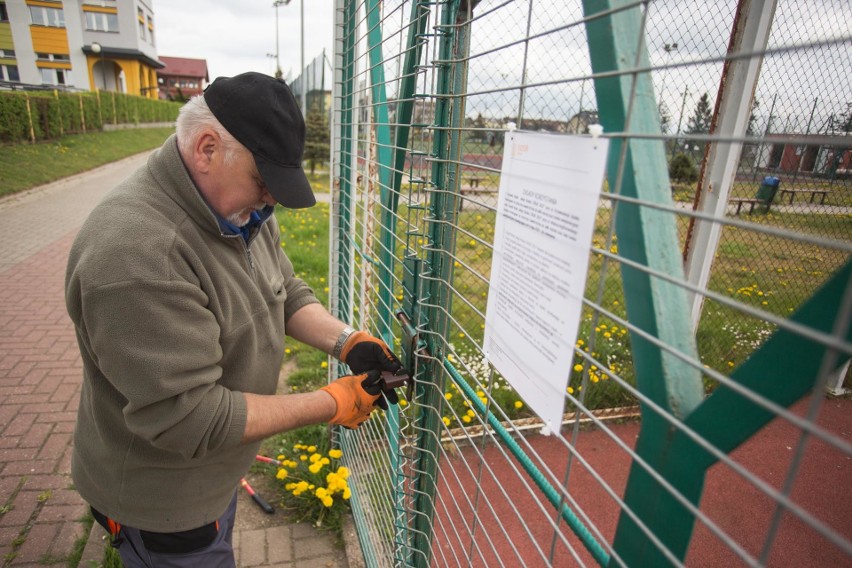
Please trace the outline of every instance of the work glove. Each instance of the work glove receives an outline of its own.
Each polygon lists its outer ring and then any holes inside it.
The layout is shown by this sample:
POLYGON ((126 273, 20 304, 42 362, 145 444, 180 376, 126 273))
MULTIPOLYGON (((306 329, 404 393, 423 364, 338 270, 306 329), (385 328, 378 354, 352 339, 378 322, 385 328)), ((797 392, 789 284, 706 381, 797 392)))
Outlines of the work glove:
POLYGON ((335 415, 331 418, 330 423, 340 425, 350 429, 356 429, 369 418, 371 411, 375 409, 375 405, 378 400, 383 400, 381 374, 379 370, 372 370, 366 373, 341 377, 320 389, 327 392, 334 398, 337 407, 335 415))
POLYGON ((386 343, 364 331, 356 331, 347 340, 341 352, 340 360, 349 366, 353 373, 360 374, 375 369, 396 374, 402 367, 400 361, 390 350, 386 343))

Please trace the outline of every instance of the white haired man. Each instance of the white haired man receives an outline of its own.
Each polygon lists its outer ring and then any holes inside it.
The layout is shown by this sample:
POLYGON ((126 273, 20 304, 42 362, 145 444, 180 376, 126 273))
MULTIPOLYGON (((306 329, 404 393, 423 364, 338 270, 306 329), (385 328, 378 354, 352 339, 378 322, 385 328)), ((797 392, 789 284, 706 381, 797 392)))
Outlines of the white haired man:
POLYGON ((66 303, 76 330, 84 371, 72 462, 73 481, 98 521, 109 530, 126 566, 235 566, 231 538, 238 483, 253 462, 262 438, 303 425, 327 422, 357 429, 375 407, 397 401, 392 389, 383 388, 379 371, 397 372, 402 365, 384 342, 363 331, 355 331, 329 314, 295 272, 279 243, 278 225, 271 213, 276 202, 288 208, 308 208, 316 202, 302 167, 305 125, 294 97, 284 82, 258 73, 218 79, 181 109, 175 133, 142 167, 106 196, 88 217, 71 250, 66 277, 66 303), (334 355, 349 365, 353 373, 312 393, 275 395, 286 335, 334 355))

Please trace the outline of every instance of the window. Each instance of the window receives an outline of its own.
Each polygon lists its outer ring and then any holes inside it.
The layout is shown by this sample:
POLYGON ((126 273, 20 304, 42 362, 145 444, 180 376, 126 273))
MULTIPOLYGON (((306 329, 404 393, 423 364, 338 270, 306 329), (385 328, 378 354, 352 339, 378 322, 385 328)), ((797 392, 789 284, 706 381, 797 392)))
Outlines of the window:
POLYGON ((68 85, 71 83, 70 70, 62 69, 53 69, 41 68, 40 70, 43 84, 58 85, 68 85))
POLYGON ((70 55, 66 54, 36 53, 37 59, 41 61, 51 61, 70 62, 70 55))
POLYGON ((142 41, 146 40, 145 19, 143 10, 139 7, 137 10, 137 18, 138 22, 139 36, 142 41))
POLYGON ((37 25, 53 27, 65 27, 64 13, 62 9, 56 8, 51 8, 40 6, 29 6, 30 13, 33 25, 37 25))
POLYGON ((7 9, 5 3, 0 3, 0 22, 5 22, 9 21, 7 9))
POLYGON ((119 30, 117 14, 90 12, 85 12, 86 24, 86 29, 90 31, 120 32, 119 30))
POLYGON ((5 50, 0 49, 0 58, 5 58, 12 59, 16 58, 16 54, 14 50, 9 49, 5 49, 5 50))
POLYGON ((0 65, 0 79, 7 81, 13 81, 20 82, 20 78, 17 66, 13 65, 0 65))
POLYGON ((153 18, 150 16, 147 17, 148 28, 151 38, 151 45, 155 45, 154 35, 153 18))

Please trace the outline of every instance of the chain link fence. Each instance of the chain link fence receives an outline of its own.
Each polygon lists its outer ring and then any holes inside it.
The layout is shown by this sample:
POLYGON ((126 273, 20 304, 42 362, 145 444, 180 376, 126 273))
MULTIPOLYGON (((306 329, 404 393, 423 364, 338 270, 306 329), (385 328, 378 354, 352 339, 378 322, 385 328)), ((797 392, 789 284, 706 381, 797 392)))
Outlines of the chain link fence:
POLYGON ((353 508, 364 555, 370 566, 717 565, 840 565, 852 561, 851 500, 840 481, 850 479, 850 400, 823 397, 825 387, 841 393, 850 355, 852 195, 849 176, 852 51, 844 1, 612 1, 336 0, 332 160, 332 312, 392 343, 416 381, 402 403, 356 431, 336 435, 352 470, 353 508), (609 160, 592 238, 580 330, 565 380, 563 427, 550 433, 485 355, 483 342, 490 285, 504 149, 509 128, 582 137, 599 122, 610 141, 609 160))

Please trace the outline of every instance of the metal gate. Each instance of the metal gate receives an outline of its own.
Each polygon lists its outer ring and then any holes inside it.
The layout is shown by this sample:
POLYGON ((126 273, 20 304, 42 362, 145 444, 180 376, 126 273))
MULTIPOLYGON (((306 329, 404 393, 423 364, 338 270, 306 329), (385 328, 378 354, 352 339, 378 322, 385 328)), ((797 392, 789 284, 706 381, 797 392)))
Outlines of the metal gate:
POLYGON ((352 474, 352 502, 362 549, 369 566, 718 565, 839 565, 852 562, 852 440, 852 401, 841 396, 852 350, 852 171, 852 41, 846 1, 758 1, 336 0, 332 158, 331 299, 333 313, 384 338, 403 358, 417 381, 404 402, 357 430, 336 433, 352 474), (592 243, 580 331, 568 377, 562 429, 549 433, 482 353, 504 139, 510 123, 519 129, 585 137, 589 124, 601 124, 611 144, 592 243))

